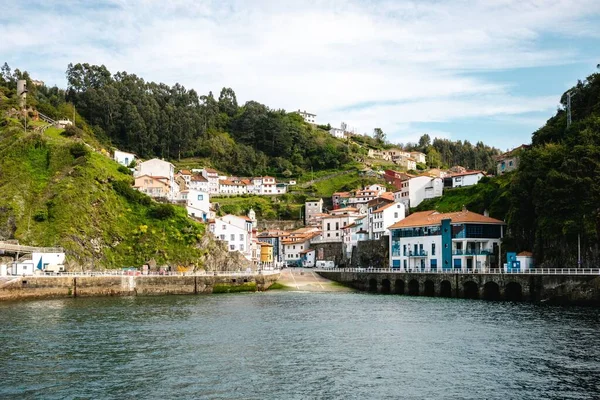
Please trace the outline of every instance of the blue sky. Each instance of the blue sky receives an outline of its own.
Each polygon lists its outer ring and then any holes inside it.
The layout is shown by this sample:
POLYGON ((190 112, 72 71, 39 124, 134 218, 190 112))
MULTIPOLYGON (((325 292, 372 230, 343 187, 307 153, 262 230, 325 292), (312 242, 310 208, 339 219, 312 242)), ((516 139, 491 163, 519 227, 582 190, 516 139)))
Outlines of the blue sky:
POLYGON ((274 108, 301 109, 317 113, 317 121, 338 126, 343 121, 360 134, 381 127, 393 143, 415 142, 424 132, 433 136, 487 143, 505 150, 530 141, 531 134, 555 113, 562 92, 595 71, 600 59, 600 2, 596 0, 399 1, 383 0, 309 0, 300 2, 269 0, 160 1, 156 0, 136 1, 112 0, 63 2, 6 0, 0 18, 0 62, 29 71, 34 78, 65 88, 65 72, 68 62, 104 63, 113 73, 122 70, 169 84, 178 82, 201 93, 233 87, 240 103, 254 99, 274 108))

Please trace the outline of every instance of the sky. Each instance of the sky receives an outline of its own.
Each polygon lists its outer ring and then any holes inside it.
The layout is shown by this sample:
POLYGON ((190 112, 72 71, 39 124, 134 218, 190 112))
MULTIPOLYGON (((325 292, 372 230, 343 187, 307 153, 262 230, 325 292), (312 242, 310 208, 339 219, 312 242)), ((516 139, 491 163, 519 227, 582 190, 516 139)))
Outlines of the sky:
POLYGON ((484 1, 292 0, 144 0, 46 1, 4 0, 0 20, 0 62, 29 72, 32 77, 52 86, 66 87, 65 71, 69 63, 105 64, 111 72, 126 71, 150 80, 172 85, 178 82, 203 94, 213 91, 217 97, 222 87, 233 87, 240 104, 253 99, 275 109, 304 110, 317 114, 317 122, 338 127, 342 121, 360 133, 371 133, 376 126, 382 128, 391 143, 416 142, 422 134, 455 140, 481 141, 505 150, 531 141, 531 134, 555 113, 562 93, 595 71, 600 59, 600 0, 488 0, 484 1))

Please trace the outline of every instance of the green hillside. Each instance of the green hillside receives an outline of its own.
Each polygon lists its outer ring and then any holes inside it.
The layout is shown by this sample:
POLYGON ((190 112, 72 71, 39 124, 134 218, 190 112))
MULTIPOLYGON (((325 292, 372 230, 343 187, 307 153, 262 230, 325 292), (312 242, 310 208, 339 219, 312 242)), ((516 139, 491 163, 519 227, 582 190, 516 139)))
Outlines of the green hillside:
POLYGON ((443 196, 423 201, 419 206, 410 211, 415 211, 436 210, 443 213, 448 212, 460 211, 464 207, 471 211, 482 213, 487 210, 492 217, 505 220, 510 205, 508 189, 515 176, 512 172, 498 177, 483 177, 477 185, 465 187, 445 190, 443 196))
POLYGON ((198 246, 204 235, 204 226, 188 219, 183 208, 157 203, 131 188, 133 179, 128 170, 108 158, 106 152, 97 147, 98 141, 89 134, 90 130, 83 122, 84 129, 70 129, 66 132, 55 128, 50 128, 41 133, 39 128, 45 124, 30 119, 28 133, 24 132, 24 121, 13 111, 15 94, 10 82, 0 79, 0 194, 0 240, 17 239, 23 244, 43 246, 61 246, 66 249, 68 260, 72 265, 87 268, 116 268, 126 266, 138 266, 153 259, 158 265, 189 266, 201 264, 200 258, 205 252, 198 246))

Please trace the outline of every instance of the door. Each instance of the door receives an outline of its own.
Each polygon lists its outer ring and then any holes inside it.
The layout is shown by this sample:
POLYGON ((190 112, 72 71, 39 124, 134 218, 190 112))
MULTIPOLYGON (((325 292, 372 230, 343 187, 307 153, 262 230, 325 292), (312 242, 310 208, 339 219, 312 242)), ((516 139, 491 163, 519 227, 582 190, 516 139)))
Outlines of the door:
POLYGON ((466 262, 467 270, 472 270, 473 268, 473 259, 471 258, 467 258, 466 262))

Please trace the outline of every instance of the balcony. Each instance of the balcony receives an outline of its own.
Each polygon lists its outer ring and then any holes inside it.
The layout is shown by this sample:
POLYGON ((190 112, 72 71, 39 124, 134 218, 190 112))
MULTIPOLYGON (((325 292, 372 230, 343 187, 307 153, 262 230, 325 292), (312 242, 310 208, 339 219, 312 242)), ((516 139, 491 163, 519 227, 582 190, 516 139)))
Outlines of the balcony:
POLYGON ((454 249, 452 253, 453 255, 476 256, 489 256, 493 254, 490 250, 482 249, 454 249))
POLYGON ((405 256, 412 257, 426 257, 428 256, 428 252, 425 250, 420 250, 416 251, 408 251, 406 255, 405 253, 405 256))

